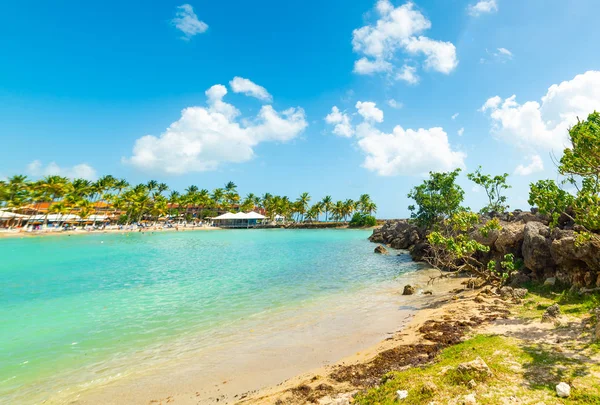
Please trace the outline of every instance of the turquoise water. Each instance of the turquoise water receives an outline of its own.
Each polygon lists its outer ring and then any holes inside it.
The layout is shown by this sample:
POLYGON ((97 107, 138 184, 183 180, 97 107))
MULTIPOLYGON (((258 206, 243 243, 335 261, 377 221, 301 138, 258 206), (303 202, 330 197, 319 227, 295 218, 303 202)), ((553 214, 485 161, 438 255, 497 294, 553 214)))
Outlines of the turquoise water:
POLYGON ((26 403, 52 398, 55 393, 71 386, 114 377, 143 362, 151 363, 165 357, 177 357, 193 343, 194 349, 211 346, 227 332, 228 336, 236 333, 235 325, 256 315, 291 307, 338 294, 346 294, 374 283, 392 279, 401 273, 416 269, 407 257, 373 255, 373 245, 366 241, 370 231, 338 230, 235 230, 225 231, 113 234, 105 234, 0 240, 0 397, 11 403, 26 403))

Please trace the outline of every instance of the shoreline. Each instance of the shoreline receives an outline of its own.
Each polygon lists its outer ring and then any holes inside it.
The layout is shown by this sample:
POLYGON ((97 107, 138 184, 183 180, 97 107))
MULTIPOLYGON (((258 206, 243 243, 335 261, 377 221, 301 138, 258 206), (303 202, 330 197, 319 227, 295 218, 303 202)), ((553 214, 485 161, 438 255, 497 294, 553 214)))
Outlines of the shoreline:
POLYGON ((266 230, 274 229, 297 230, 321 230, 325 229, 329 230, 333 229, 342 230, 371 230, 379 228, 379 225, 374 227, 351 228, 347 226, 314 226, 309 224, 305 226, 278 226, 254 228, 249 229, 243 228, 235 228, 235 229, 215 227, 215 226, 182 227, 178 229, 172 228, 151 228, 140 230, 129 230, 111 229, 99 230, 55 231, 51 230, 39 231, 30 231, 0 230, 0 240, 6 238, 24 238, 69 236, 93 235, 106 234, 154 233, 173 232, 211 231, 236 230, 266 230))
POLYGON ((178 230, 174 228, 155 228, 157 229, 150 228, 142 230, 126 230, 116 229, 94 230, 89 231, 85 230, 69 231, 55 231, 51 230, 41 231, 29 231, 31 232, 8 230, 0 230, 0 239, 5 238, 30 238, 52 236, 50 237, 67 236, 89 235, 108 234, 120 234, 156 232, 178 232, 203 231, 222 230, 222 228, 216 227, 197 227, 183 228, 183 227, 178 230))
POLYGON ((509 327, 502 327, 501 321, 509 317, 510 304, 497 299, 483 301, 479 300, 481 290, 468 290, 461 284, 464 278, 454 278, 452 284, 455 288, 442 295, 435 296, 426 307, 416 312, 405 325, 388 338, 359 352, 341 359, 334 364, 315 369, 298 375, 279 384, 252 392, 245 393, 235 404, 252 405, 283 404, 298 405, 308 403, 314 403, 328 405, 351 403, 351 398, 357 393, 373 387, 377 387, 388 372, 430 364, 441 348, 453 346, 473 334, 491 332, 501 334, 517 324, 506 321, 509 327))
POLYGON ((387 291, 388 295, 380 295, 372 302, 366 303, 362 299, 365 295, 353 293, 348 295, 350 306, 330 313, 318 313, 314 308, 283 325, 278 325, 283 330, 263 331, 251 331, 246 341, 242 344, 226 347, 219 347, 206 353, 188 353, 179 361, 82 391, 78 395, 47 400, 46 403, 109 404, 129 403, 134 404, 162 403, 173 402, 180 404, 231 404, 249 396, 248 392, 262 392, 270 387, 277 387, 301 375, 335 364, 341 359, 361 353, 369 353, 372 346, 393 336, 413 317, 430 304, 450 295, 449 291, 460 285, 461 279, 447 280, 434 286, 435 296, 423 295, 401 296, 401 288, 408 282, 427 288, 426 283, 433 269, 423 269, 404 276, 401 281, 395 280, 394 291, 387 291))

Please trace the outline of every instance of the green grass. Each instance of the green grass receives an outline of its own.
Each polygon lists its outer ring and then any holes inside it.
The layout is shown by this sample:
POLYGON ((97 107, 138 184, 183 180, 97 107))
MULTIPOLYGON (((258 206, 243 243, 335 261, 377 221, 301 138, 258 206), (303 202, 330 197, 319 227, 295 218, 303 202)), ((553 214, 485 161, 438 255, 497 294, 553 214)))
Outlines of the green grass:
POLYGON ((593 309, 600 307, 600 293, 580 294, 576 292, 559 285, 555 286, 547 286, 531 284, 527 286, 529 292, 520 311, 520 315, 525 318, 535 318, 540 317, 547 308, 554 303, 558 303, 562 314, 576 316, 578 317, 589 314, 593 309))
POLYGON ((425 367, 390 373, 383 380, 380 386, 358 395, 355 400, 355 404, 374 405, 397 404, 396 390, 408 390, 408 397, 401 403, 408 404, 425 404, 434 399, 439 403, 444 403, 474 392, 480 404, 502 404, 504 399, 514 395, 525 403, 544 401, 548 403, 556 403, 555 385, 562 380, 573 386, 572 397, 562 402, 566 404, 600 404, 600 384, 597 379, 600 372, 600 367, 595 364, 588 364, 569 358, 550 347, 542 345, 528 346, 516 339, 500 336, 478 335, 464 342, 442 351, 436 363, 425 367), (488 365, 493 373, 493 377, 481 378, 458 373, 455 368, 458 364, 473 360, 480 356, 488 365), (427 382, 436 384, 437 389, 435 393, 422 389, 427 382), (475 389, 469 388, 467 384, 472 379, 479 380, 475 389))

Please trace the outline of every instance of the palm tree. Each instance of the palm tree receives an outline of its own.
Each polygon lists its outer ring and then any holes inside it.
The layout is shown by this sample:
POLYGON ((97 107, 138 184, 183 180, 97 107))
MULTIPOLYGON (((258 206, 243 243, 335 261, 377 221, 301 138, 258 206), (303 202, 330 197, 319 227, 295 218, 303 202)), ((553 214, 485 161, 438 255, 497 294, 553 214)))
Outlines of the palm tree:
POLYGON ((109 175, 104 176, 94 183, 84 179, 69 179, 59 176, 50 176, 31 182, 23 175, 16 175, 6 180, 0 180, 0 207, 14 211, 21 210, 31 203, 37 213, 38 204, 43 202, 49 204, 44 222, 46 226, 49 213, 70 214, 75 211, 84 219, 98 212, 99 201, 105 201, 108 206, 105 211, 112 211, 111 219, 127 223, 146 219, 156 221, 166 214, 170 216, 183 214, 188 221, 196 222, 198 218, 203 218, 205 209, 227 210, 236 206, 243 211, 263 209, 266 216, 273 219, 278 215, 297 221, 309 221, 320 220, 320 215, 325 212, 325 221, 332 219, 345 221, 356 210, 371 214, 377 211, 377 207, 368 194, 362 194, 356 203, 350 199, 333 203, 332 196, 327 196, 310 207, 310 193, 304 192, 293 203, 288 197, 266 193, 260 197, 251 192, 241 199, 235 183, 229 182, 222 188, 215 189, 212 193, 193 185, 187 188, 184 195, 172 190, 168 198, 164 195, 169 189, 167 184, 151 180, 146 183, 131 187, 127 181, 117 179, 109 175), (191 208, 196 219, 191 219, 189 213, 191 208), (117 218, 117 212, 122 215, 117 218))
POLYGON ((369 210, 367 208, 371 203, 372 202, 370 197, 369 194, 362 194, 359 198, 359 199, 356 203, 356 208, 363 213, 365 213, 369 210))
POLYGON ((83 200, 78 204, 79 214, 80 219, 81 218, 82 222, 87 218, 94 212, 93 210, 93 206, 91 202, 87 200, 83 200))
POLYGON ((218 188, 214 190, 213 189, 212 198, 213 200, 218 211, 222 206, 223 199, 224 195, 224 191, 222 188, 218 188))
POLYGON ((114 196, 112 201, 113 205, 113 218, 115 217, 117 212, 117 208, 114 201, 118 200, 122 192, 129 187, 129 183, 125 180, 124 179, 115 180, 115 181, 113 185, 113 188, 116 192, 116 196, 114 196))
POLYGON ((228 192, 234 192, 237 190, 237 186, 234 182, 230 181, 225 185, 225 191, 228 192))
POLYGON ((147 188, 150 193, 152 193, 158 186, 158 182, 155 180, 150 180, 146 185, 147 188))
POLYGON ((159 183, 156 188, 159 195, 162 195, 162 193, 168 191, 169 189, 168 185, 164 183, 159 183))
POLYGON ((324 210, 326 218, 325 219, 326 223, 328 220, 328 213, 332 210, 333 206, 333 201, 331 196, 328 195, 324 197, 322 201, 322 206, 324 210))
POLYGON ((369 212, 369 215, 373 215, 372 214, 377 212, 377 206, 374 202, 370 202, 366 207, 365 205, 365 210, 369 212))
POLYGON ((333 207, 331 211, 336 221, 340 221, 343 217, 344 213, 344 203, 341 201, 337 201, 333 207))
POLYGON ((311 198, 308 192, 303 192, 300 196, 296 201, 297 205, 296 206, 297 213, 299 214, 299 218, 301 217, 303 221, 304 219, 304 215, 308 209, 309 203, 311 198))
MULTIPOLYGON (((67 178, 56 175, 50 175, 52 176, 47 176, 38 183, 38 186, 41 193, 45 200, 50 200, 49 202, 50 204, 48 208, 58 199, 64 197, 70 189, 72 187, 71 184, 67 178)), ((45 216, 44 223, 44 227, 46 227, 49 213, 49 209, 48 209, 45 216)))
POLYGON ((53 204, 49 207, 48 212, 52 214, 58 214, 60 219, 63 220, 57 224, 60 227, 64 221, 64 215, 68 213, 69 211, 69 207, 67 206, 62 202, 58 202, 53 204))
POLYGON ((310 207, 310 208, 307 212, 307 219, 310 221, 317 220, 318 222, 319 216, 323 211, 323 206, 321 202, 319 202, 310 207))
POLYGON ((343 203, 343 218, 345 222, 349 216, 350 217, 355 209, 356 205, 357 204, 353 201, 354 200, 348 199, 343 203))
POLYGON ((168 198, 169 206, 169 216, 173 218, 173 208, 177 205, 178 207, 176 211, 178 216, 179 212, 179 205, 181 200, 181 196, 179 192, 175 191, 172 191, 169 196, 168 198))

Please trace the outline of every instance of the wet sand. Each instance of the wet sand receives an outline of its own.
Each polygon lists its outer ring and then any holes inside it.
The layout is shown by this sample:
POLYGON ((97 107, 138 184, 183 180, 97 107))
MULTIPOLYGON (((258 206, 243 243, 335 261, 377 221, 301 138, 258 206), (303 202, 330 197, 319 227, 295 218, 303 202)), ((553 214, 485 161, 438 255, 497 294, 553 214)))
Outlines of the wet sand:
POLYGON ((182 354, 179 358, 151 369, 144 369, 102 385, 82 390, 76 395, 64 393, 51 399, 47 403, 100 404, 157 404, 161 403, 194 404, 228 404, 269 391, 319 372, 343 359, 369 357, 420 314, 423 309, 443 298, 448 299, 450 290, 460 286, 461 279, 442 280, 433 286, 426 286, 430 275, 439 273, 434 270, 422 270, 401 276, 395 280, 378 287, 377 292, 370 289, 339 298, 339 300, 299 309, 294 313, 276 314, 273 323, 259 322, 257 330, 249 329, 241 341, 238 337, 216 347, 182 354), (406 283, 420 286, 419 293, 413 296, 401 296, 402 290, 406 283), (423 289, 432 289, 435 295, 422 295, 423 289))

